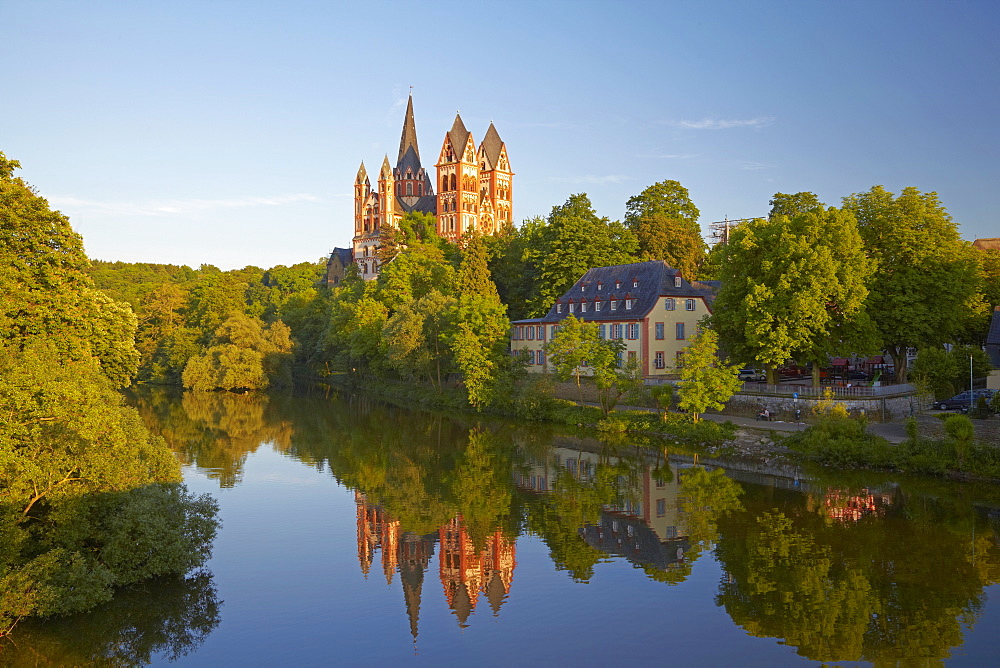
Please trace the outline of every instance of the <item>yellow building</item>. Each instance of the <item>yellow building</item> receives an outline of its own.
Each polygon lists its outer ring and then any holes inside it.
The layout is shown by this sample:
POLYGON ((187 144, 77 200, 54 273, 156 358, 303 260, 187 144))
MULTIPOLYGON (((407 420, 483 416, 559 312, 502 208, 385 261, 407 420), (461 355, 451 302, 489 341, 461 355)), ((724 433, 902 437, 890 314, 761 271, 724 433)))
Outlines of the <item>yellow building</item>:
POLYGON ((602 338, 621 340, 626 345, 621 362, 628 358, 637 358, 645 375, 653 377, 673 374, 682 363, 683 351, 699 329, 699 322, 710 314, 717 283, 711 282, 691 283, 684 279, 677 270, 660 261, 644 262, 591 269, 557 300, 544 317, 513 321, 511 333, 511 351, 515 354, 522 350, 527 351, 530 372, 541 373, 550 370, 544 347, 552 338, 562 320, 571 315, 579 319, 597 324, 602 338))

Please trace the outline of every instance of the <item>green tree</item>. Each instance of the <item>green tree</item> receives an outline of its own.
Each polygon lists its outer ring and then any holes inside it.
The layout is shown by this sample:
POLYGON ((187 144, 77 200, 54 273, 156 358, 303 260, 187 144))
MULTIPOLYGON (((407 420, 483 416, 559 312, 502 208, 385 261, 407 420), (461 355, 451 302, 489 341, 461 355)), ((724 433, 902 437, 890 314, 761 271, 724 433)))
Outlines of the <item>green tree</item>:
POLYGON ((866 351, 872 347, 872 333, 865 307, 868 287, 876 265, 867 258, 854 218, 850 213, 832 208, 825 211, 817 209, 791 218, 779 216, 769 220, 757 219, 742 224, 733 231, 723 259, 722 284, 711 321, 720 338, 720 344, 730 357, 747 363, 756 362, 767 368, 769 382, 776 383, 776 367, 793 358, 814 363, 814 385, 819 381, 816 363, 825 362, 830 354, 866 351))
POLYGON ((619 369, 618 361, 625 348, 624 342, 617 340, 600 340, 588 362, 591 366, 602 412, 606 418, 623 396, 637 396, 643 388, 644 376, 637 358, 629 358, 619 369))
POLYGON ((575 378, 580 397, 580 404, 584 402, 581 381, 581 377, 589 360, 594 358, 600 344, 599 331, 597 324, 583 321, 570 314, 558 326, 555 333, 544 347, 548 361, 554 368, 557 376, 563 381, 575 378))
POLYGON ((956 358, 938 346, 928 346, 921 349, 914 363, 913 378, 925 391, 932 393, 936 399, 944 399, 949 398, 955 394, 955 380, 958 376, 960 367, 956 364, 956 358))
POLYGON ((769 203, 771 207, 769 218, 780 216, 792 218, 797 215, 818 209, 826 209, 825 205, 819 201, 816 195, 811 192, 801 192, 793 194, 775 193, 769 203))
POLYGON ((639 244, 638 256, 639 260, 662 260, 680 270, 681 274, 689 280, 694 280, 697 270, 704 260, 707 249, 698 222, 700 212, 691 201, 687 190, 676 180, 667 180, 652 185, 629 199, 626 205, 625 225, 635 234, 639 244))
POLYGON ((729 365, 718 358, 718 336, 710 329, 704 329, 701 333, 697 334, 684 352, 683 365, 678 371, 682 382, 677 391, 680 407, 690 412, 695 423, 699 420, 699 414, 711 408, 722 409, 731 396, 741 389, 742 384, 738 377, 739 365, 729 365))
POLYGON ((259 319, 237 313, 224 321, 217 329, 212 344, 205 353, 191 358, 185 367, 182 377, 183 384, 187 388, 204 391, 242 389, 265 389, 269 387, 286 386, 291 383, 290 366, 292 345, 289 328, 280 321, 266 325, 259 319))
POLYGON ((106 375, 118 386, 127 386, 137 371, 138 357, 134 342, 136 321, 129 306, 112 300, 96 289, 88 273, 89 263, 83 249, 82 238, 72 230, 69 220, 59 212, 50 209, 46 200, 38 195, 24 180, 13 175, 21 165, 0 153, 0 266, 4 267, 0 275, 0 340, 14 346, 24 346, 35 340, 51 341, 64 359, 78 361, 94 356, 100 361, 106 375))
POLYGON ((534 291, 528 303, 530 314, 538 316, 544 314, 559 296, 590 268, 635 262, 638 245, 633 233, 620 223, 597 215, 585 194, 571 195, 564 205, 553 207, 545 226, 537 229, 525 254, 526 261, 530 265, 534 291))
POLYGON ((481 237, 475 233, 467 239, 457 277, 458 299, 451 316, 452 328, 450 344, 457 366, 462 375, 470 404, 478 409, 490 403, 496 393, 496 383, 505 361, 509 327, 505 306, 501 303, 488 268, 486 250, 481 237))
POLYGON ((907 375, 906 348, 938 345, 954 341, 970 314, 982 300, 977 291, 979 278, 976 259, 969 245, 960 238, 956 226, 935 193, 922 193, 914 187, 905 188, 897 198, 880 186, 875 186, 869 191, 844 198, 844 206, 856 216, 867 253, 879 263, 878 279, 872 282, 867 309, 873 321, 882 346, 893 358, 896 382, 905 382, 907 375))

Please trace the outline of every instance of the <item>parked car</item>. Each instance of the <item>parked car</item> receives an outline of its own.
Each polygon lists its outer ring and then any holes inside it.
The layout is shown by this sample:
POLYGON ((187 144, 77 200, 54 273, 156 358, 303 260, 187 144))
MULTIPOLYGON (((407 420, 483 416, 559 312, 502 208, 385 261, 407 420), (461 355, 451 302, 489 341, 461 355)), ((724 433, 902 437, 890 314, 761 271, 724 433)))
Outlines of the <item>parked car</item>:
POLYGON ((762 382, 766 381, 766 375, 764 371, 748 368, 746 369, 741 369, 738 373, 738 380, 756 382, 762 382))
POLYGON ((981 390, 964 391, 948 399, 935 402, 934 408, 942 410, 951 410, 958 409, 966 412, 971 406, 975 406, 980 397, 985 397, 989 402, 996 390, 990 389, 981 390))

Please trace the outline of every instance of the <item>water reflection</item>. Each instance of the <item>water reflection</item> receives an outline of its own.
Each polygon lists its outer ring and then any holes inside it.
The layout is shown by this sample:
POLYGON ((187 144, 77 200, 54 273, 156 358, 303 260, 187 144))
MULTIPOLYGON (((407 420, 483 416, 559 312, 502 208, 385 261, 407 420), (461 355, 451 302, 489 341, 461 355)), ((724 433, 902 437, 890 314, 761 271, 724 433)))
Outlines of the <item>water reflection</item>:
POLYGON ((219 602, 211 573, 201 571, 184 576, 161 578, 118 591, 112 601, 87 613, 44 621, 25 621, 18 626, 14 635, 0 644, 0 663, 6 666, 132 666, 148 664, 155 659, 173 661, 196 650, 220 623, 219 602))
POLYGON ((678 449, 638 449, 560 433, 543 426, 484 422, 468 417, 409 411, 356 397, 187 395, 180 401, 149 393, 136 399, 143 414, 188 463, 208 472, 224 487, 239 484, 244 459, 264 442, 356 491, 358 560, 366 578, 379 570, 390 585, 398 576, 413 639, 418 635, 421 606, 444 604, 463 629, 486 607, 495 617, 509 598, 517 595, 517 539, 533 535, 545 544, 555 567, 580 583, 592 580, 603 562, 625 560, 654 580, 670 585, 686 581, 701 559, 717 559, 724 573, 714 599, 749 635, 778 639, 814 661, 894 661, 914 658, 941 659, 963 643, 963 632, 975 623, 985 603, 984 589, 1000 578, 1000 548, 994 519, 1000 511, 1000 493, 993 487, 860 475, 799 472, 790 477, 770 475, 753 463, 721 462, 696 467, 690 454, 678 449), (436 560, 442 594, 429 597, 425 584, 436 560))

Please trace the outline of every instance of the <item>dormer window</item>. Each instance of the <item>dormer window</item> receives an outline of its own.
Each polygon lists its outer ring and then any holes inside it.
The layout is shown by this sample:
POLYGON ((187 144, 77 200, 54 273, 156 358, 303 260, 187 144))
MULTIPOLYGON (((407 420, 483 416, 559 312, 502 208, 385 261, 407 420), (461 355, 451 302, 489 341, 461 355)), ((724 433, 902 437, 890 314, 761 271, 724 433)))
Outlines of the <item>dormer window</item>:
POLYGON ((597 290, 600 291, 603 289, 603 284, 602 282, 598 282, 597 285, 597 290))
POLYGON ((621 281, 616 280, 615 283, 615 287, 616 289, 620 289, 621 287, 621 281))
POLYGON ((617 300, 613 299, 611 300, 610 301, 610 307, 612 311, 617 310, 617 304, 618 304, 617 300))
POLYGON ((581 285, 580 292, 581 290, 581 294, 582 293, 586 291, 586 285, 581 285))
POLYGON ((575 307, 576 305, 572 302, 570 302, 569 305, 569 312, 572 313, 575 311, 575 307))
POLYGON ((632 286, 633 288, 637 288, 638 286, 638 280, 634 278, 632 282, 632 286))
POLYGON ((557 313, 562 313, 562 305, 561 303, 557 303, 556 305, 556 309, 557 313))
POLYGON ((632 308, 634 300, 635 299, 627 298, 625 300, 625 306, 627 310, 633 309, 632 308))
POLYGON ((600 301, 595 301, 595 311, 601 311, 602 307, 602 302, 600 301))
POLYGON ((587 310, 587 303, 585 302, 581 302, 580 306, 581 308, 581 312, 586 312, 587 310))
POLYGON ((682 285, 681 281, 682 281, 680 275, 675 275, 674 278, 674 287, 679 289, 682 285))

